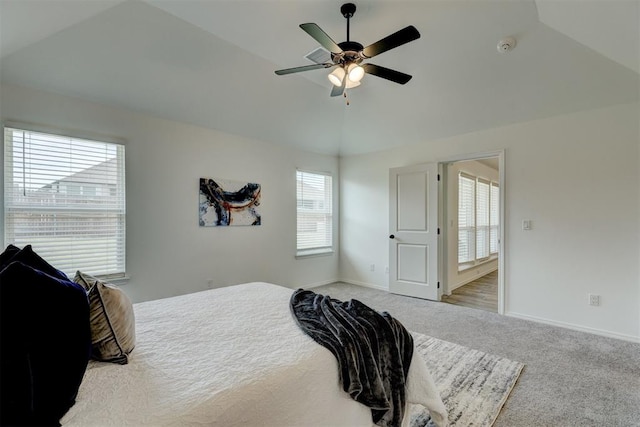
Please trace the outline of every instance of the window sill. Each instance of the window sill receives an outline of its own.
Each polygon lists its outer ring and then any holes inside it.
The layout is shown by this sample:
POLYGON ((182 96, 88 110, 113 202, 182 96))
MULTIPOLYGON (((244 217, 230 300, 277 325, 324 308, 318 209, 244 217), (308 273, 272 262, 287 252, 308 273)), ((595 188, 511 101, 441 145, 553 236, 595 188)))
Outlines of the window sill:
POLYGON ((466 271, 483 265, 498 259, 498 255, 492 255, 490 257, 474 263, 471 263, 459 264, 458 269, 458 273, 463 273, 466 271))
POLYGON ((324 256, 329 256, 333 254, 334 252, 332 248, 328 248, 324 249, 317 249, 301 251, 297 252, 296 256, 294 257, 297 259, 301 259, 313 257, 324 256))
POLYGON ((130 280, 130 276, 126 275, 121 275, 123 276, 108 277, 110 276, 97 276, 95 277, 107 283, 109 283, 118 286, 126 285, 129 281, 130 280))

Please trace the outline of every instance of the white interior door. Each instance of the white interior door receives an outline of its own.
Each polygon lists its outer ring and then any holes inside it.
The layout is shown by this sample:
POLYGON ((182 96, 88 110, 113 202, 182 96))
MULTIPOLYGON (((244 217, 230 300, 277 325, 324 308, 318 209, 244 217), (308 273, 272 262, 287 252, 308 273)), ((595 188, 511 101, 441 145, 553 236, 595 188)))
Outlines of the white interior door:
POLYGON ((390 220, 389 251, 390 255, 389 290, 394 293, 432 300, 440 300, 438 261, 439 246, 438 211, 438 164, 435 163, 390 169, 390 220))

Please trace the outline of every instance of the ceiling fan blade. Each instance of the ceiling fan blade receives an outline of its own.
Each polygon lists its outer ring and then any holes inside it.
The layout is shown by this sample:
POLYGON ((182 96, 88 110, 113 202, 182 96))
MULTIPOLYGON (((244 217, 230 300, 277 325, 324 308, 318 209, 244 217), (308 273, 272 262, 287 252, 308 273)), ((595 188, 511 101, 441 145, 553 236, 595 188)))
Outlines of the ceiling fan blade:
POLYGON ((329 37, 317 24, 313 23, 307 23, 303 24, 300 24, 300 28, 301 28, 317 41, 322 46, 329 51, 335 54, 338 54, 342 52, 342 49, 336 44, 334 40, 329 37))
POLYGON ((408 26, 370 45, 363 49, 363 55, 367 58, 373 57, 379 54, 417 39, 420 38, 420 34, 414 26, 408 26))
POLYGON ((339 96, 343 95, 346 85, 346 80, 347 76, 346 73, 342 80, 341 86, 336 86, 334 84, 330 95, 332 97, 339 96))
POLYGON ((275 74, 279 75, 283 75, 300 72, 318 69, 324 68, 328 68, 336 65, 332 63, 322 63, 320 64, 315 64, 297 67, 285 69, 277 70, 276 69, 275 74))
POLYGON ((368 63, 362 65, 366 73, 395 82, 401 84, 406 84, 410 79, 411 81, 412 76, 398 71, 383 67, 368 63))

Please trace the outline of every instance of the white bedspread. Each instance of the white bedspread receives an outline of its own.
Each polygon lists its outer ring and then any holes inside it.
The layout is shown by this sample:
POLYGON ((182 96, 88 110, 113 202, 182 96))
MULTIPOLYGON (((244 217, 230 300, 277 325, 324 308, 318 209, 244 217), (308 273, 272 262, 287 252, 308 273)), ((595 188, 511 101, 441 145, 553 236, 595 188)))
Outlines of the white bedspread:
MULTIPOLYGON (((371 414, 369 409, 351 399, 339 386, 336 360, 331 353, 302 332, 295 323, 289 309, 291 289, 264 283, 251 283, 164 299, 135 304, 137 345, 126 366, 91 361, 77 396, 77 402, 61 420, 62 426, 201 426, 371 426, 371 414)), ((421 358, 414 355, 408 379, 409 401, 423 404, 430 408, 435 420, 446 419, 444 407, 421 358)))

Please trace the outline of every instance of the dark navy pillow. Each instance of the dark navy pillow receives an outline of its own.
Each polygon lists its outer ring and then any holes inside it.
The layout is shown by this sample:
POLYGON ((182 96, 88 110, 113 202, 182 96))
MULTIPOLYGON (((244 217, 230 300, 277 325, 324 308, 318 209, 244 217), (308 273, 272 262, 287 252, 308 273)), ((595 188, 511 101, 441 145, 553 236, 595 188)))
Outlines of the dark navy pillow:
POLYGON ((70 280, 67 275, 62 272, 51 265, 41 257, 33 250, 31 245, 27 245, 16 253, 9 260, 5 262, 5 265, 0 266, 0 271, 4 269, 8 265, 13 262, 20 262, 44 273, 62 280, 68 281, 70 280))
POLYGON ((1 402, 0 425, 59 425, 59 420, 73 405, 91 353, 91 342, 88 299, 85 291, 80 285, 49 275, 21 262, 11 262, 0 274, 0 326, 1 402))
POLYGON ((19 251, 20 253, 20 248, 17 247, 11 244, 10 243, 2 254, 0 254, 0 271, 2 271, 9 263, 12 257, 16 255, 19 251))

